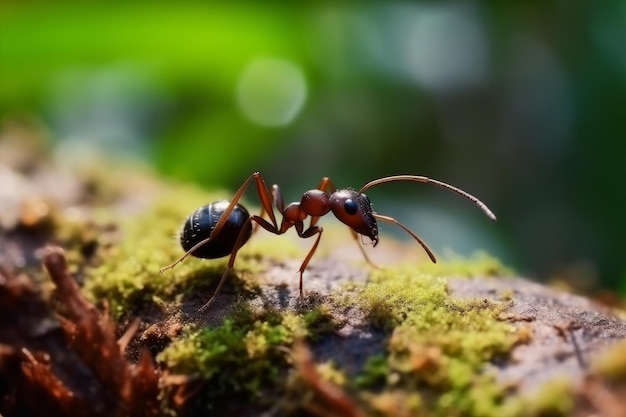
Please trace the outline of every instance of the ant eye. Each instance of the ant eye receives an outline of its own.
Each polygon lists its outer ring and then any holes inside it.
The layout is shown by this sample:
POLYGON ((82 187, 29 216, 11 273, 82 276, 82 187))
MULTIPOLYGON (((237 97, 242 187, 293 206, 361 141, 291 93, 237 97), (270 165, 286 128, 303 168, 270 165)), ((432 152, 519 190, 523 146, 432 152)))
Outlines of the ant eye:
POLYGON ((344 208, 347 214, 352 215, 356 214, 358 210, 358 208, 357 204, 354 200, 350 199, 347 199, 344 203, 344 208))

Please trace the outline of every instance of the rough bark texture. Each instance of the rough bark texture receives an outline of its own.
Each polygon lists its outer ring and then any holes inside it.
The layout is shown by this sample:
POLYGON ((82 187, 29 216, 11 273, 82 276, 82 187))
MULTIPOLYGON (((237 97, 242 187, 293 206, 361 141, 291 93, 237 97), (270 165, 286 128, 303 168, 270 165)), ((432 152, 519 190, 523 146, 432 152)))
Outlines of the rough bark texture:
MULTIPOLYGON (((0 407, 4 416, 47 415, 52 409, 59 415, 158 415, 157 386, 160 373, 145 354, 136 365, 121 357, 114 325, 107 317, 96 312, 77 290, 75 281, 68 275, 61 252, 57 249, 47 249, 43 259, 57 286, 57 308, 66 315, 60 319, 39 296, 32 281, 25 276, 3 271, 0 288, 2 361, 0 376, 0 407), (38 395, 39 401, 31 402, 32 395, 38 395)), ((510 306, 502 314, 502 319, 529 330, 533 337, 514 348, 510 360, 488 366, 497 371, 499 380, 504 384, 515 385, 521 390, 531 392, 554 378, 565 378, 576 383, 584 393, 581 398, 592 395, 606 396, 620 405, 616 391, 602 385, 598 395, 598 385, 589 374, 588 363, 608 346, 626 337, 626 323, 608 310, 583 297, 562 292, 518 278, 498 277, 455 278, 449 277, 450 294, 461 298, 495 300, 505 291, 511 292, 510 306)), ((362 369, 365 360, 375 354, 384 352, 388 334, 367 324, 358 310, 348 310, 337 320, 344 323, 338 331, 316 342, 312 347, 313 356, 317 362, 332 359, 354 373, 362 369)), ((274 266, 265 277, 275 277, 264 286, 261 294, 250 302, 269 304, 279 308, 294 308, 299 301, 293 280, 294 261, 274 266)), ((324 292, 346 279, 365 279, 364 269, 347 267, 339 260, 328 259, 315 264, 308 285, 312 291, 324 292)), ((145 331, 141 340, 135 335, 135 345, 157 353, 163 348, 163 339, 145 336, 151 331, 145 331)), ((226 313, 233 296, 225 293, 215 306, 214 312, 226 313)), ((184 402, 184 394, 170 395, 170 401, 184 402)), ((219 321, 216 313, 206 321, 219 321)), ((302 370, 311 366, 303 358, 302 370)), ((172 326, 161 322, 163 332, 172 326)), ((622 415, 613 409, 608 416, 622 415)))
MULTIPOLYGON (((32 415, 159 415, 165 412, 163 408, 185 410, 184 404, 194 395, 199 386, 191 375, 174 376, 157 367, 148 352, 155 355, 179 335, 183 325, 216 326, 231 312, 236 296, 224 292, 205 316, 195 312, 206 299, 206 294, 184 299, 178 310, 154 313, 137 310, 140 320, 134 324, 127 316, 119 329, 106 312, 100 312, 78 291, 81 272, 98 246, 117 244, 123 237, 116 234, 116 226, 96 230, 98 238, 88 236, 94 230, 78 230, 79 251, 85 265, 78 265, 75 276, 69 273, 62 250, 57 248, 41 249, 56 239, 53 220, 44 208, 59 211, 80 205, 89 216, 89 207, 94 199, 102 203, 99 188, 90 180, 61 175, 47 165, 38 166, 35 160, 27 170, 0 165, 0 184, 12 184, 12 194, 2 195, 6 204, 0 226, 0 414, 6 417, 32 415), (39 270, 42 261, 56 288, 51 294, 49 282, 39 270), (50 176, 56 179, 54 188, 48 185, 50 176)), ((500 383, 530 394, 554 378, 566 378, 579 388, 573 395, 573 415, 602 415, 613 417, 626 415, 624 381, 607 385, 588 365, 609 346, 626 338, 626 323, 623 316, 586 298, 559 291, 520 278, 503 276, 471 278, 448 276, 448 291, 451 296, 475 300, 498 301, 506 293, 511 302, 499 316, 529 335, 528 339, 516 346, 506 360, 484 365, 496 372, 500 383)), ((310 415, 366 415, 347 394, 321 378, 314 369, 313 363, 333 359, 351 376, 362 370, 367 359, 378 353, 384 354, 390 333, 369 323, 359 308, 332 312, 341 327, 310 344, 310 348, 294 347, 293 362, 304 381, 325 407, 311 403, 306 410, 310 415)), ((307 302, 315 302, 347 282, 366 282, 369 268, 351 263, 356 249, 352 246, 348 249, 335 248, 329 257, 316 257, 309 267, 306 279, 307 302)), ((301 259, 265 260, 260 293, 248 300, 251 306, 268 306, 277 310, 296 310, 306 308, 298 298, 297 272, 301 259)), ((119 191, 103 201, 118 213, 137 212, 137 190, 119 191)), ((395 259, 397 247, 392 245, 377 254, 377 258, 395 259)), ((247 415, 255 415, 258 409, 246 408, 247 415)))

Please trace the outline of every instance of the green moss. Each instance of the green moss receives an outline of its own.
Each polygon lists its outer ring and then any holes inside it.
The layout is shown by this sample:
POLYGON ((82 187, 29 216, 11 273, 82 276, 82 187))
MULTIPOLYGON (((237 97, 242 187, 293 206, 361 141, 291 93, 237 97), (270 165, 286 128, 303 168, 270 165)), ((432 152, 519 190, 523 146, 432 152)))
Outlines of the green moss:
MULTIPOLYGON (((496 319, 507 304, 485 300, 464 300, 452 298, 448 295, 446 279, 412 268, 403 268, 378 271, 373 274, 371 282, 362 289, 359 302, 373 324, 391 331, 386 358, 376 357, 369 361, 363 372, 357 379, 359 387, 379 388, 382 381, 385 388, 383 392, 393 389, 396 398, 404 391, 407 398, 421 392, 420 404, 433 411, 433 415, 472 415, 497 416, 506 394, 505 389, 498 386, 492 376, 482 370, 485 363, 506 355, 518 341, 514 327, 496 319)), ((371 408, 379 409, 381 400, 370 392, 367 397, 371 408)))
POLYGON ((505 356, 518 341, 514 327, 496 319, 508 303, 483 300, 463 300, 449 297, 446 279, 421 272, 412 267, 374 272, 368 284, 353 286, 352 295, 336 294, 310 308, 299 311, 280 311, 270 308, 251 310, 243 301, 237 305, 229 319, 216 328, 197 330, 176 341, 158 357, 172 372, 193 373, 207 381, 208 389, 203 396, 210 405, 234 397, 259 400, 260 393, 272 387, 286 389, 286 369, 289 362, 288 349, 296 338, 305 337, 311 342, 338 327, 331 312, 336 308, 346 308, 351 302, 366 314, 367 320, 390 333, 386 352, 369 358, 362 372, 354 378, 346 379, 340 365, 324 364, 317 366, 321 376, 349 389, 358 389, 360 399, 366 408, 376 414, 387 416, 402 414, 455 415, 498 416, 504 410, 513 410, 513 405, 506 401, 507 388, 500 386, 490 373, 484 371, 485 363, 505 356))
POLYGON ((512 396, 510 388, 499 383, 486 365, 493 361, 504 359, 516 344, 523 342, 523 336, 510 324, 499 320, 500 313, 509 306, 510 300, 460 299, 449 296, 446 279, 413 267, 374 271, 368 284, 356 284, 299 310, 279 310, 269 306, 253 309, 245 302, 238 302, 229 317, 219 327, 190 330, 159 355, 158 360, 172 372, 195 375, 206 381, 201 400, 210 407, 230 401, 262 403, 269 390, 274 401, 291 401, 286 409, 299 410, 293 402, 302 400, 305 394, 290 395, 289 373, 290 359, 289 350, 295 339, 304 338, 313 343, 339 327, 333 312, 341 309, 356 308, 363 312, 368 322, 389 334, 385 351, 368 358, 362 371, 354 377, 347 377, 342 364, 328 363, 318 364, 318 372, 321 377, 352 393, 369 414, 383 416, 410 415, 441 416, 565 416, 571 405, 571 392, 560 384, 550 385, 546 395, 531 398, 512 396))
POLYGON ((243 302, 238 304, 230 318, 216 328, 195 331, 176 341, 160 355, 159 360, 174 372, 198 374, 212 388, 204 393, 209 405, 232 397, 257 399, 265 389, 287 389, 286 374, 289 362, 288 349, 296 338, 306 337, 310 342, 337 328, 332 312, 336 309, 357 308, 364 312, 368 322, 390 334, 385 351, 369 358, 360 374, 353 378, 346 378, 340 364, 318 364, 318 371, 322 377, 355 392, 364 408, 375 415, 387 416, 402 415, 462 416, 541 415, 545 412, 560 415, 568 406, 562 402, 557 406, 539 401, 530 409, 531 400, 510 397, 509 388, 497 382, 484 365, 506 356, 521 339, 516 329, 510 324, 499 320, 500 313, 509 306, 509 301, 494 301, 483 299, 460 299, 448 296, 446 278, 409 267, 374 271, 368 284, 356 284, 319 302, 312 308, 299 311, 278 311, 268 307, 253 311, 243 302))
MULTIPOLYGON (((368 360, 362 372, 354 381, 367 410, 379 416, 412 415, 437 416, 567 416, 573 406, 573 393, 571 385, 557 382, 549 383, 534 396, 513 396, 511 388, 497 381, 486 364, 506 358, 515 345, 525 341, 524 333, 510 324, 499 320, 501 313, 509 307, 512 297, 503 295, 498 302, 486 299, 458 299, 448 295, 446 278, 427 272, 434 269, 420 267, 388 269, 374 272, 369 283, 361 288, 358 299, 370 322, 390 332, 386 355, 375 355, 368 360)), ((456 260, 455 264, 460 265, 470 276, 474 274, 469 266, 472 262, 456 260)), ((437 267, 452 275, 458 276, 451 264, 437 267)), ((478 268, 478 275, 486 272, 481 263, 478 268)))
POLYGON ((304 311, 300 313, 307 329, 309 329, 309 339, 314 342, 318 340, 321 337, 332 333, 340 327, 340 323, 338 323, 332 310, 329 305, 323 304, 319 304, 314 308, 304 311))
POLYGON ((390 369, 387 357, 381 354, 377 354, 369 357, 364 366, 363 372, 354 379, 354 385, 358 388, 368 388, 382 386, 387 380, 390 374, 389 368, 390 369))
POLYGON ((316 370, 322 379, 327 381, 338 387, 343 387, 347 385, 348 379, 346 375, 337 365, 334 361, 330 360, 317 365, 316 370))
POLYGON ((502 291, 501 291, 499 295, 499 298, 503 301, 512 301, 514 298, 514 291, 511 289, 506 289, 502 291))
POLYGON ((603 354, 596 358, 592 364, 593 370, 599 375, 615 383, 626 385, 626 355, 623 354, 626 352, 626 340, 622 340, 612 346, 603 354))
POLYGON ((208 389, 205 398, 211 403, 229 395, 239 395, 243 392, 248 394, 257 393, 261 385, 274 381, 278 374, 279 366, 284 363, 284 353, 275 348, 288 340, 289 335, 283 331, 281 326, 265 323, 249 326, 240 326, 231 320, 226 320, 222 325, 215 328, 208 328, 189 333, 171 345, 159 355, 158 360, 169 368, 172 372, 198 376, 207 382, 208 389))
POLYGON ((431 276, 407 269, 395 271, 387 270, 375 271, 372 275, 369 283, 360 294, 361 304, 369 319, 374 325, 386 328, 392 328, 402 323, 411 312, 418 311, 423 304, 428 303, 443 304, 447 296, 447 287, 445 279, 434 278, 431 276))
POLYGON ((565 379, 556 379, 542 385, 540 389, 532 396, 527 396, 511 401, 511 406, 510 410, 520 410, 518 415, 529 416, 552 416, 557 417, 570 415, 574 407, 574 399, 572 381, 565 379))
POLYGON ((512 276, 513 270, 506 266, 497 258, 484 251, 479 251, 468 257, 462 256, 453 252, 445 253, 443 257, 435 264, 427 262, 420 265, 419 269, 422 273, 426 274, 449 277, 496 276, 512 276))
MULTIPOLYGON (((241 302, 235 307, 235 312, 220 325, 216 327, 190 331, 173 343, 158 356, 158 361, 167 367, 171 372, 196 375, 206 381, 207 390, 202 395, 207 404, 216 404, 221 401, 235 400, 239 402, 255 398, 259 399, 262 392, 281 386, 281 376, 285 377, 289 354, 289 349, 296 339, 306 338, 310 340, 318 335, 316 331, 321 327, 321 321, 330 321, 331 317, 316 307, 306 312, 263 310, 254 311, 248 308, 245 303, 241 302)), ((339 371, 332 373, 335 378, 339 378, 339 371)))

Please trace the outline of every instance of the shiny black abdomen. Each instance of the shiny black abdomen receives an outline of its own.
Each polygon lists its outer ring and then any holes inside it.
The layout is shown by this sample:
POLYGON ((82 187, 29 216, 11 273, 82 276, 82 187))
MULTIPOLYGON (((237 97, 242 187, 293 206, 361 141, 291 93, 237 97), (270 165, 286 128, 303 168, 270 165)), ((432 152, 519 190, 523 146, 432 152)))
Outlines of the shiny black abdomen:
MULTIPOLYGON (((208 238, 222 215, 229 205, 229 201, 221 200, 201 207, 189 216, 183 225, 180 236, 180 241, 184 250, 187 251, 204 239, 208 238)), ((242 205, 237 204, 231 212, 227 221, 218 236, 214 236, 211 240, 194 251, 192 255, 199 258, 208 258, 206 259, 219 258, 231 254, 237 239, 246 221, 250 216, 248 211, 242 205)), ((250 236, 252 231, 252 224, 248 222, 244 231, 244 236, 242 246, 246 243, 250 236)))

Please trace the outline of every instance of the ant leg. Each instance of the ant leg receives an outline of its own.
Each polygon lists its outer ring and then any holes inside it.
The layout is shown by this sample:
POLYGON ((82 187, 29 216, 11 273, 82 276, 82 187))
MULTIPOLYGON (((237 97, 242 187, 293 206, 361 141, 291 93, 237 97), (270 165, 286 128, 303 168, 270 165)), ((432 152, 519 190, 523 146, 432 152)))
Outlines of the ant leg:
POLYGON ((239 201, 253 180, 256 181, 258 195, 262 205, 262 210, 267 212, 275 228, 278 229, 278 227, 271 203, 271 198, 264 180, 259 172, 255 172, 245 181, 233 197, 229 205, 220 218, 209 237, 199 242, 173 263, 159 270, 161 275, 167 270, 171 269, 183 261, 193 252, 210 241, 213 236, 218 236, 224 226, 232 211, 239 201))
POLYGON ((276 229, 278 226, 272 205, 272 198, 265 182, 263 178, 258 171, 252 175, 256 180, 257 192, 262 204, 262 207, 267 213, 270 218, 271 222, 276 229))
POLYGON ((380 266, 375 263, 371 260, 366 252, 363 247, 363 246, 359 240, 358 234, 351 228, 349 228, 350 231, 352 236, 366 261, 370 266, 376 269, 380 269, 380 266))
POLYGON ((280 189, 278 185, 274 184, 272 188, 272 193, 274 198, 274 202, 279 212, 283 215, 285 208, 284 200, 280 191, 280 189))
POLYGON ((430 259, 433 263, 437 262, 435 257, 431 250, 421 238, 415 233, 407 227, 395 219, 391 217, 377 214, 373 214, 374 217, 380 220, 388 222, 388 223, 392 223, 400 227, 412 236, 423 248, 428 255, 430 259))
MULTIPOLYGON (((298 231, 298 235, 302 238, 307 238, 311 237, 316 234, 318 234, 317 239, 304 260, 299 270, 300 274, 299 291, 301 299, 303 296, 303 273, 306 269, 311 259, 317 248, 320 241, 323 230, 323 227, 313 226, 304 231, 305 232, 298 231)), ((295 227, 298 228, 299 225, 301 230, 303 224, 301 223, 295 227)))
POLYGON ((330 194, 331 194, 336 191, 336 188, 333 183, 330 179, 329 177, 324 177, 320 182, 317 188, 319 190, 324 191, 330 194))
POLYGON ((239 250, 243 245, 245 237, 245 233, 244 232, 246 227, 251 221, 255 221, 257 225, 272 233, 279 235, 281 233, 278 228, 259 216, 254 215, 247 219, 242 228, 242 231, 238 237, 231 254, 226 268, 219 282, 217 287, 212 296, 204 305, 200 307, 198 311, 201 313, 205 311, 213 303, 220 292, 230 271, 232 270, 239 250))
MULTIPOLYGON (((257 233, 259 227, 259 223, 255 223, 255 224, 253 227, 252 234, 256 234, 256 231, 257 233)), ((265 207, 261 207, 260 214, 259 212, 259 217, 264 218, 266 212, 264 208, 265 207)))

